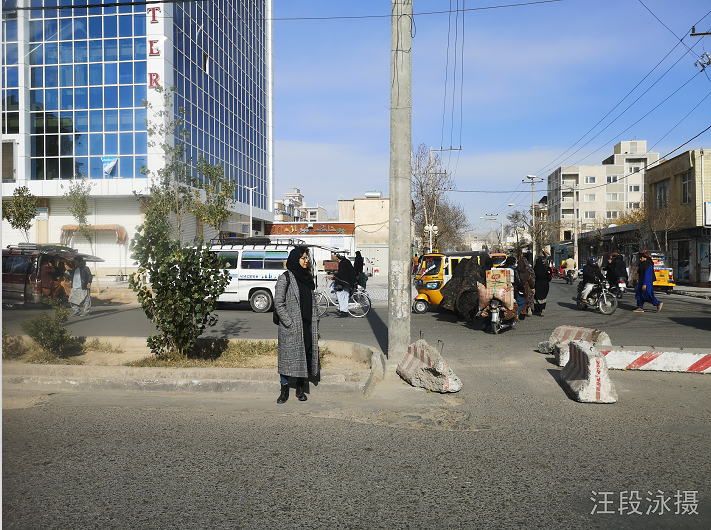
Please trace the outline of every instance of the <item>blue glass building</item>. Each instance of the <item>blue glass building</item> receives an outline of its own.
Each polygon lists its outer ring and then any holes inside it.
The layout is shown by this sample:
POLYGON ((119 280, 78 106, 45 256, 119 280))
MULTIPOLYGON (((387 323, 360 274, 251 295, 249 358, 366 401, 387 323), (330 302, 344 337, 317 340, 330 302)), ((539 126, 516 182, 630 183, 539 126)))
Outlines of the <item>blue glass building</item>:
MULTIPOLYGON (((173 110, 185 108, 186 156, 196 163, 199 156, 225 168, 225 174, 237 184, 235 213, 223 229, 246 236, 250 197, 254 187, 254 228, 263 234, 263 221, 271 219, 273 205, 271 0, 214 0, 142 5, 101 6, 116 2, 89 0, 18 0, 16 10, 6 9, 3 15, 2 121, 3 153, 3 198, 11 196, 15 187, 26 186, 45 201, 50 217, 46 235, 38 226, 36 237, 54 242, 60 239, 53 217, 65 215, 62 181, 85 177, 96 183, 91 194, 97 198, 97 222, 111 222, 112 208, 117 216, 132 208, 141 219, 138 209, 128 205, 135 191, 146 191, 147 180, 142 167, 155 171, 161 167, 161 153, 149 150, 146 119, 154 119, 142 104, 145 99, 160 108, 163 98, 151 87, 176 88, 173 110)), ((3 235, 13 238, 4 223, 3 235)))

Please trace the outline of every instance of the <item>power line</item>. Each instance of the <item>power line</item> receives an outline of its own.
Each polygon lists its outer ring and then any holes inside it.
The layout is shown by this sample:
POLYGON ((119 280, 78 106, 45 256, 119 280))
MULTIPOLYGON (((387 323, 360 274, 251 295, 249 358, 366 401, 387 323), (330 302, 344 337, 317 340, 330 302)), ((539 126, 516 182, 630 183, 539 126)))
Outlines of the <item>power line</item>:
MULTIPOLYGON (((667 58, 682 42, 680 39, 670 50, 626 95, 592 127, 567 149, 552 161, 544 166, 535 173, 538 174, 542 173, 550 168, 567 153, 572 149, 589 134, 601 123, 633 93, 667 58)), ((709 10, 694 26, 698 24, 711 14, 709 10)), ((635 101, 639 100, 639 96, 635 101)), ((581 149, 577 149, 576 153, 581 149)), ((666 75, 667 71, 662 76, 666 75)), ((678 63, 681 58, 676 62, 678 63)))
MULTIPOLYGON (((591 153, 582 158, 572 165, 577 165, 584 160, 602 149, 611 142, 623 134, 646 117, 657 109, 697 77, 702 72, 698 72, 658 104, 624 130, 612 138, 607 142, 591 153)), ((607 127, 590 140, 595 138, 607 128, 607 127)))
MULTIPOLYGON (((85 5, 28 7, 17 7, 13 9, 18 11, 31 10, 39 11, 44 10, 77 9, 128 6, 137 5, 170 4, 188 2, 195 2, 203 0, 148 0, 144 1, 139 1, 120 3, 102 4, 90 3, 85 5)), ((324 17, 292 17, 274 18, 268 19, 264 17, 244 17, 250 19, 278 21, 305 21, 340 20, 353 20, 387 18, 392 18, 391 14, 385 15, 338 16, 324 17)), ((467 8, 466 11, 476 11, 499 9, 530 6, 561 2, 565 0, 538 0, 540 1, 511 4, 467 8)), ((436 11, 413 13, 413 16, 424 16, 446 14, 457 11, 464 11, 464 9, 454 11, 450 10, 436 11)))
MULTIPOLYGON (((567 157, 561 161, 560 165, 592 142, 596 138, 611 126, 620 118, 645 95, 668 73, 683 59, 684 55, 683 55, 671 66, 651 85, 609 123, 596 134, 567 157)), ((661 102, 663 103, 667 100, 692 80, 699 72, 696 74, 661 102)), ((575 165, 589 157, 604 147, 604 145, 583 157, 577 162, 570 165, 575 165)), ((635 122, 629 127, 614 137, 611 141, 618 137, 649 114, 651 111, 635 122)), ((660 103, 651 110, 654 110, 662 104, 660 103)))
POLYGON ((638 0, 640 4, 642 4, 652 16, 664 26, 675 38, 687 48, 688 52, 693 54, 692 50, 683 42, 683 38, 679 38, 674 31, 669 28, 646 4, 642 0, 638 0))

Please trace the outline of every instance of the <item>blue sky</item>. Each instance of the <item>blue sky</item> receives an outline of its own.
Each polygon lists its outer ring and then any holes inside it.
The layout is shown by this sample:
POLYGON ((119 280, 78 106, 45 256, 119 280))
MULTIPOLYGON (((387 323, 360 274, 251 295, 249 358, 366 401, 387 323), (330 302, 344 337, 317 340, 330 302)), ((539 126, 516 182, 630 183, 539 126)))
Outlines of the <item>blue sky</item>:
MULTIPOLYGON (((560 165, 599 164, 620 140, 646 140, 652 151, 664 155, 711 125, 711 95, 711 69, 701 74, 693 64, 705 50, 711 53, 711 37, 688 37, 691 26, 697 23, 697 32, 711 30, 711 4, 706 0, 641 0, 670 29, 666 29, 638 0, 564 0, 554 3, 466 12, 458 14, 416 15, 412 63, 412 142, 438 148, 461 147, 462 151, 442 153, 459 190, 519 191, 515 193, 453 193, 452 198, 466 208, 472 229, 479 225, 481 216, 492 212, 504 217, 513 202, 520 208, 530 203, 530 185, 520 184, 527 173, 544 177, 560 165), (671 51, 668 57, 593 131, 575 143, 624 98, 671 51), (610 123, 633 102, 622 116, 610 123)), ((278 199, 292 186, 300 189, 308 206, 319 204, 335 214, 338 197, 362 197, 366 190, 380 190, 388 197, 389 135, 390 19, 278 20, 289 18, 389 15, 391 2, 367 0, 274 0, 275 194, 278 199)), ((509 4, 492 0, 414 0, 414 13, 509 4)), ((711 148, 711 129, 671 156, 692 148, 711 148)), ((536 199, 546 194, 541 186, 536 199)))

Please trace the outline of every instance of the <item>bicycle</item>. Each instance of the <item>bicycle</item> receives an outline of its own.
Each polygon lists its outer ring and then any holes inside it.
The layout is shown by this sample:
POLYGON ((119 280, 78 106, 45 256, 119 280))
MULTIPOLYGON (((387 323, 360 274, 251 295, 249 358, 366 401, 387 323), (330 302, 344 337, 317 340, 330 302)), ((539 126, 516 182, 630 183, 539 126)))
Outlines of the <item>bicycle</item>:
MULTIPOLYGON (((370 310, 372 305, 371 299, 365 290, 359 285, 356 291, 350 294, 348 302, 348 313, 352 316, 358 318, 366 316, 370 310)), ((334 282, 330 282, 327 287, 316 294, 316 300, 319 317, 323 316, 328 310, 330 305, 338 307, 338 301, 335 292, 332 287, 334 282)))

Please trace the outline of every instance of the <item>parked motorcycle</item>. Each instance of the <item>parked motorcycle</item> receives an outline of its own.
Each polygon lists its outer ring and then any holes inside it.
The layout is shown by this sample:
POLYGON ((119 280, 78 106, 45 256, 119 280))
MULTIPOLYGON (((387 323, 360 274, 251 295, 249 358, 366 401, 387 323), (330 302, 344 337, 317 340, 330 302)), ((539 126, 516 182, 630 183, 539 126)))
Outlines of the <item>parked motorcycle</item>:
POLYGON ((486 317, 490 316, 490 326, 493 334, 498 334, 505 330, 514 328, 516 321, 516 312, 511 310, 507 310, 502 302, 495 298, 494 297, 484 309, 479 312, 478 316, 486 317))
POLYGON ((589 307, 596 307, 603 315, 611 315, 616 309, 618 304, 616 296, 610 290, 609 283, 605 280, 597 280, 587 299, 582 300, 582 293, 585 283, 581 281, 578 286, 577 296, 573 298, 579 309, 583 310, 589 307))

